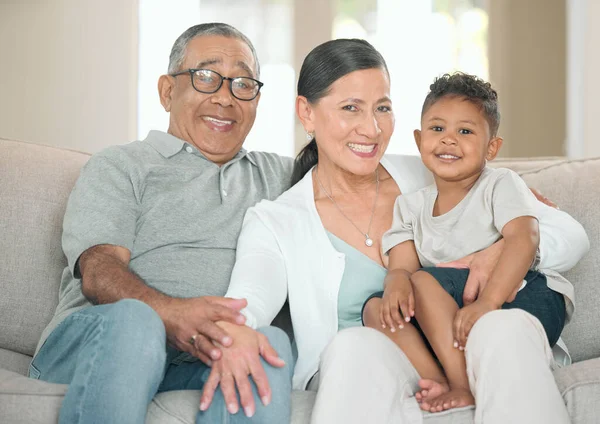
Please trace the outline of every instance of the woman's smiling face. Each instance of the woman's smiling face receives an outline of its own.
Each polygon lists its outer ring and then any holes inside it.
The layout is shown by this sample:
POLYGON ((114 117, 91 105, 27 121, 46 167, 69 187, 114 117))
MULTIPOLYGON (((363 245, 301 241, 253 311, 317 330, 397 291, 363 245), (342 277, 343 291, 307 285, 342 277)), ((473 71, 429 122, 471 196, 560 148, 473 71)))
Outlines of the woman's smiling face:
POLYGON ((367 175, 374 172, 389 143, 395 124, 390 97, 390 81, 386 70, 375 68, 351 72, 334 82, 326 95, 315 104, 310 105, 310 120, 319 151, 319 162, 326 158, 345 171, 358 175, 367 175))

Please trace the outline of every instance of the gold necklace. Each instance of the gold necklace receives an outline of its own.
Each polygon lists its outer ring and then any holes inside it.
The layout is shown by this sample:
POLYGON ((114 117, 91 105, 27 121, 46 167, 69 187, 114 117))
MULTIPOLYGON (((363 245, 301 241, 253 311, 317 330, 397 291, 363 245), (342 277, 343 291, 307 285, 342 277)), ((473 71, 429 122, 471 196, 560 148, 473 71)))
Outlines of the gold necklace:
POLYGON ((377 201, 379 192, 379 180, 378 167, 376 170, 376 194, 375 199, 373 205, 367 232, 363 233, 357 225, 346 215, 343 212, 339 206, 333 198, 327 191, 323 185, 319 177, 318 172, 318 166, 315 172, 319 186, 344 218, 350 222, 365 238, 365 245, 370 248, 374 243, 369 235, 377 201))

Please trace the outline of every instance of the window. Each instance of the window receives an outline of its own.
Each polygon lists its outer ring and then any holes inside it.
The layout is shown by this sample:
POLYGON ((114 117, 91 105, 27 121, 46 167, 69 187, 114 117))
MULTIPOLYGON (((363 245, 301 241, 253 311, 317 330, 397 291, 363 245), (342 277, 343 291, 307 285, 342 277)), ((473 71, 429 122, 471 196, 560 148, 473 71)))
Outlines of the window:
POLYGON ((295 74, 292 64, 292 0, 183 0, 168 3, 158 0, 140 0, 140 15, 139 104, 138 135, 142 139, 150 129, 166 130, 168 126, 168 115, 159 104, 156 86, 159 76, 167 72, 168 58, 172 44, 178 36, 190 26, 207 22, 225 22, 237 28, 251 39, 257 51, 261 65, 261 80, 264 84, 255 123, 243 146, 247 149, 267 151, 289 156, 294 156, 294 126, 295 74))
POLYGON ((396 127, 388 149, 388 153, 418 154, 412 135, 413 130, 420 127, 420 114, 423 101, 434 78, 444 73, 459 70, 488 79, 487 36, 487 14, 483 7, 483 0, 337 0, 331 38, 354 37, 367 39, 382 53, 387 62, 391 78, 391 94, 396 120, 396 127))
MULTIPOLYGON (((249 0, 181 0, 167 4, 159 0, 140 0, 139 111, 138 129, 140 137, 144 137, 150 128, 165 130, 168 126, 168 117, 158 102, 156 84, 159 76, 166 72, 171 44, 185 29, 197 23, 217 21, 229 23, 243 32, 253 41, 261 63, 261 79, 264 83, 256 121, 245 143, 247 150, 262 150, 287 155, 294 155, 298 147, 304 144, 304 139, 295 141, 295 120, 294 109, 297 72, 294 68, 294 37, 301 37, 315 29, 307 26, 294 29, 293 8, 309 7, 297 0, 249 0)), ((393 153, 418 154, 411 131, 419 127, 421 105, 434 77, 457 69, 488 79, 487 40, 487 13, 483 7, 485 0, 322 0, 331 2, 334 17, 331 26, 331 38, 355 37, 368 39, 383 54, 390 70, 392 86, 391 94, 396 118, 396 128, 387 152, 393 153)))

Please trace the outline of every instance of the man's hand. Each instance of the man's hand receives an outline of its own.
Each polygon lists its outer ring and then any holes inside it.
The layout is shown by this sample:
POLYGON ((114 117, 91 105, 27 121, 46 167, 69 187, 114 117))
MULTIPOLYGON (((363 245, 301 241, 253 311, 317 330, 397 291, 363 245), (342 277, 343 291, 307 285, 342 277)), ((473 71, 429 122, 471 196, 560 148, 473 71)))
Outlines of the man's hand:
POLYGON ((380 309, 380 320, 383 328, 389 327, 391 332, 395 332, 395 327, 402 329, 404 326, 404 322, 409 322, 415 313, 415 302, 412 284, 408 276, 404 271, 398 270, 392 270, 388 275, 380 309), (398 273, 398 275, 389 275, 393 273, 398 273))
POLYGON ((458 311, 455 317, 453 325, 454 347, 464 350, 467 340, 467 338, 473 326, 479 318, 490 311, 498 309, 498 306, 486 301, 482 297, 474 302, 458 311))
POLYGON ((242 326, 245 322, 245 318, 239 311, 248 305, 246 300, 207 296, 196 298, 171 298, 161 304, 157 311, 164 322, 169 343, 181 351, 185 351, 198 358, 208 365, 221 357, 222 351, 214 345, 214 342, 226 347, 232 345, 232 338, 222 327, 217 325, 217 321, 226 321, 242 326))
POLYGON ((238 312, 247 305, 246 300, 229 299, 220 297, 205 297, 184 299, 170 297, 150 287, 136 275, 129 270, 130 252, 122 246, 108 245, 98 245, 86 250, 79 258, 78 267, 82 277, 82 292, 94 304, 112 303, 126 298, 137 299, 151 306, 160 316, 165 326, 168 341, 179 350, 187 352, 197 357, 205 363, 209 364, 220 357, 221 353, 211 341, 215 341, 224 346, 231 345, 231 339, 215 322, 222 320, 240 324, 245 324, 245 317, 238 312))
POLYGON ((270 365, 276 367, 284 367, 285 363, 269 343, 266 336, 246 326, 240 326, 220 321, 217 325, 233 337, 233 341, 229 347, 221 347, 222 357, 213 363, 210 375, 204 386, 200 402, 200 410, 206 411, 211 404, 216 389, 220 385, 228 411, 232 414, 237 413, 239 408, 236 392, 236 387, 239 394, 241 404, 246 416, 251 417, 255 411, 255 405, 249 376, 254 382, 261 400, 264 405, 270 404, 272 394, 266 374, 260 360, 261 356, 270 365))
MULTIPOLYGON (((456 261, 446 263, 438 264, 437 267, 469 269, 470 270, 463 294, 463 301, 466 306, 474 302, 485 287, 498 261, 504 246, 504 240, 502 239, 489 247, 476 253, 467 256, 456 261)), ((515 291, 512 297, 507 300, 507 302, 514 300, 515 291)))

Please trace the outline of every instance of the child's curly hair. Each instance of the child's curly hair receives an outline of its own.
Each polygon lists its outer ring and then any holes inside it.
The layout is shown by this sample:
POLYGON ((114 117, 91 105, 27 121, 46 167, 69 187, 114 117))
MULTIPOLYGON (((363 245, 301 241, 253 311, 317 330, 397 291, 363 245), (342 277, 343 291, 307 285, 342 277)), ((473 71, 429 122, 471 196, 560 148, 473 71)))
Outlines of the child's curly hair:
POLYGON ((489 125, 492 138, 496 136, 500 122, 500 116, 497 93, 492 87, 490 83, 485 81, 478 77, 460 72, 449 74, 445 74, 440 77, 436 78, 430 86, 430 91, 426 97, 423 105, 421 117, 423 116, 430 107, 442 98, 448 96, 462 97, 476 105, 481 109, 489 125))

